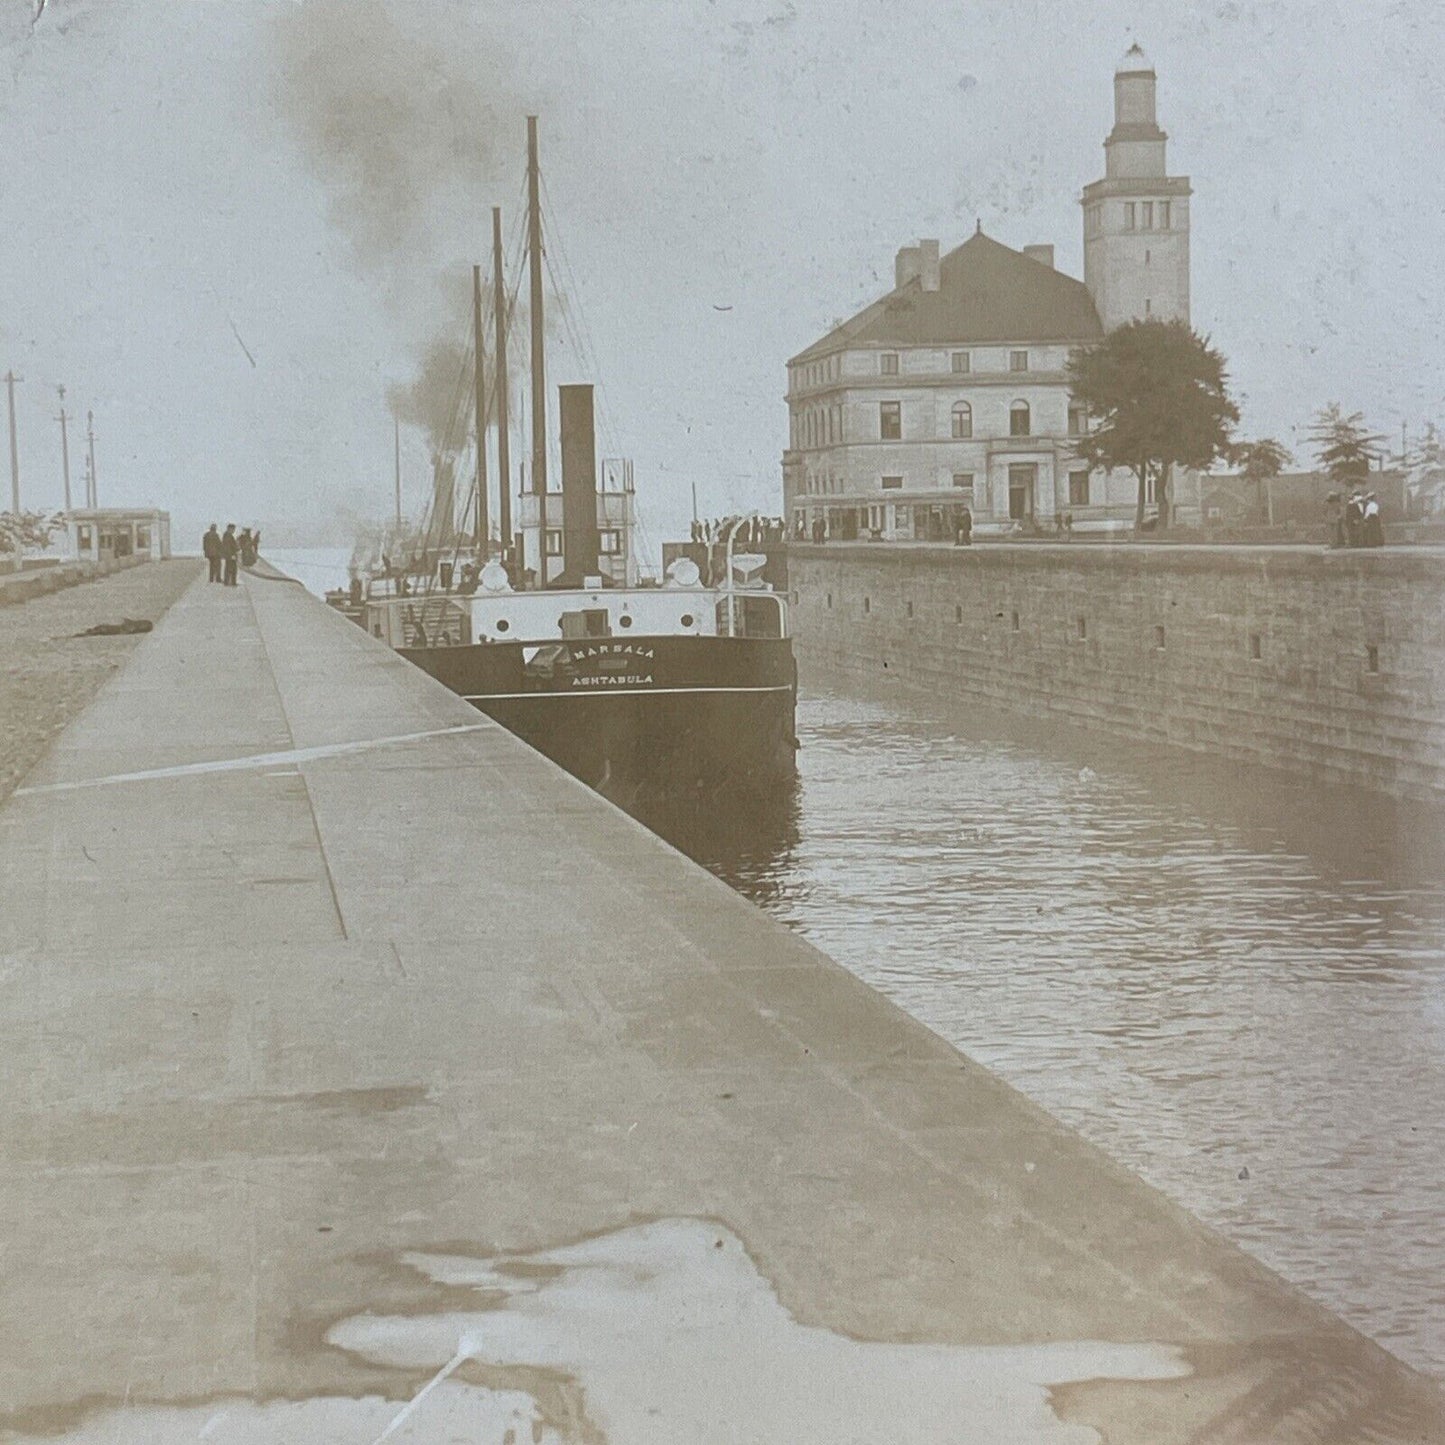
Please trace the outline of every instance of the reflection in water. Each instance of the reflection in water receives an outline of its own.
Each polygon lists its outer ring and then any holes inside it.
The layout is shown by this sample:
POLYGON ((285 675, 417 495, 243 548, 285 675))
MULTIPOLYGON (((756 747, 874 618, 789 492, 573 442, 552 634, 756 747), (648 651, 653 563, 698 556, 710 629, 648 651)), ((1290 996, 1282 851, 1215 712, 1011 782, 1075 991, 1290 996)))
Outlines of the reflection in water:
POLYGON ((891 698, 866 700, 816 689, 799 704, 801 788, 768 818, 712 813, 646 817, 664 836, 1200 1216, 1412 1363, 1445 1376, 1445 1222, 1438 1195, 1445 1158, 1445 884, 1445 836, 1439 815, 1161 751, 1146 752, 995 719, 928 716, 891 698))

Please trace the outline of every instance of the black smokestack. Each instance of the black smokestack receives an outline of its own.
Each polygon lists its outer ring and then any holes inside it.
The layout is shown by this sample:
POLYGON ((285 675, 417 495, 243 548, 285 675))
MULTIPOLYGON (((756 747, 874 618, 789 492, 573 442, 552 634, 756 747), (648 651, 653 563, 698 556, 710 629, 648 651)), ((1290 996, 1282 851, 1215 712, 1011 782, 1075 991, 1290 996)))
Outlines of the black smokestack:
POLYGON ((597 574, 600 542, 597 518, 597 470, 595 441, 593 387, 589 385, 564 385, 559 388, 560 409, 564 560, 564 569, 570 581, 579 585, 583 577, 597 574))

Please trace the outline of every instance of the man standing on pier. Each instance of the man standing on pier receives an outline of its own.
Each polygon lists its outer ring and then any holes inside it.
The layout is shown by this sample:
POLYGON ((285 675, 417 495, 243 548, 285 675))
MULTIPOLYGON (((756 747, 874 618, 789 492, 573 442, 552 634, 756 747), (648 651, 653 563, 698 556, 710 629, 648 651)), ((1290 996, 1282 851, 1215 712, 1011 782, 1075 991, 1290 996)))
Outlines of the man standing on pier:
POLYGON ((237 562, 239 550, 239 543, 235 533, 235 524, 228 524, 224 534, 220 540, 220 551, 224 566, 223 584, 229 586, 237 586, 237 562))
POLYGON ((203 535, 203 554, 208 563, 209 573, 208 582, 219 584, 222 580, 222 555, 221 538, 216 525, 213 521, 208 531, 203 535))

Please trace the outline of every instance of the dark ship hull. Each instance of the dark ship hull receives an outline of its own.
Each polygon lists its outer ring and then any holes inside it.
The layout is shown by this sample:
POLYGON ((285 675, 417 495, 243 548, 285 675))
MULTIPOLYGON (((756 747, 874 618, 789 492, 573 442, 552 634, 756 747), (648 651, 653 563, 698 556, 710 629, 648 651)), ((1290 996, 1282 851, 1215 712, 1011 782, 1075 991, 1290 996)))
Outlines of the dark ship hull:
POLYGON ((796 668, 788 639, 697 636, 609 636, 545 644, 499 643, 400 649, 405 657, 583 781, 620 803, 711 794, 770 793, 791 786, 796 774, 796 668))

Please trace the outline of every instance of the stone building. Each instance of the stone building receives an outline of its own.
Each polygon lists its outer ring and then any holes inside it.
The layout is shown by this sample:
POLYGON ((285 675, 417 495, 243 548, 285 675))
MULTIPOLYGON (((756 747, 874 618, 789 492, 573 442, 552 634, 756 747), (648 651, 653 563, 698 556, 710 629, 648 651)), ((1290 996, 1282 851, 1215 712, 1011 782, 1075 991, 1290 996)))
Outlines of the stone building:
POLYGON ((894 289, 796 356, 788 364, 789 445, 782 462, 786 511, 795 533, 811 537, 951 538, 957 514, 967 504, 981 533, 1041 529, 1104 530, 1133 524, 1136 485, 1132 474, 1092 472, 1073 453, 1086 419, 1069 395, 1065 368, 1071 351, 1138 316, 1189 320, 1189 183, 1167 174, 1165 133, 1156 125, 1156 72, 1135 45, 1115 74, 1115 125, 1105 143, 1105 176, 1083 191, 1085 281, 1079 281, 1055 269, 1051 244, 1014 250, 978 231, 943 257, 936 239, 898 251, 894 289))

